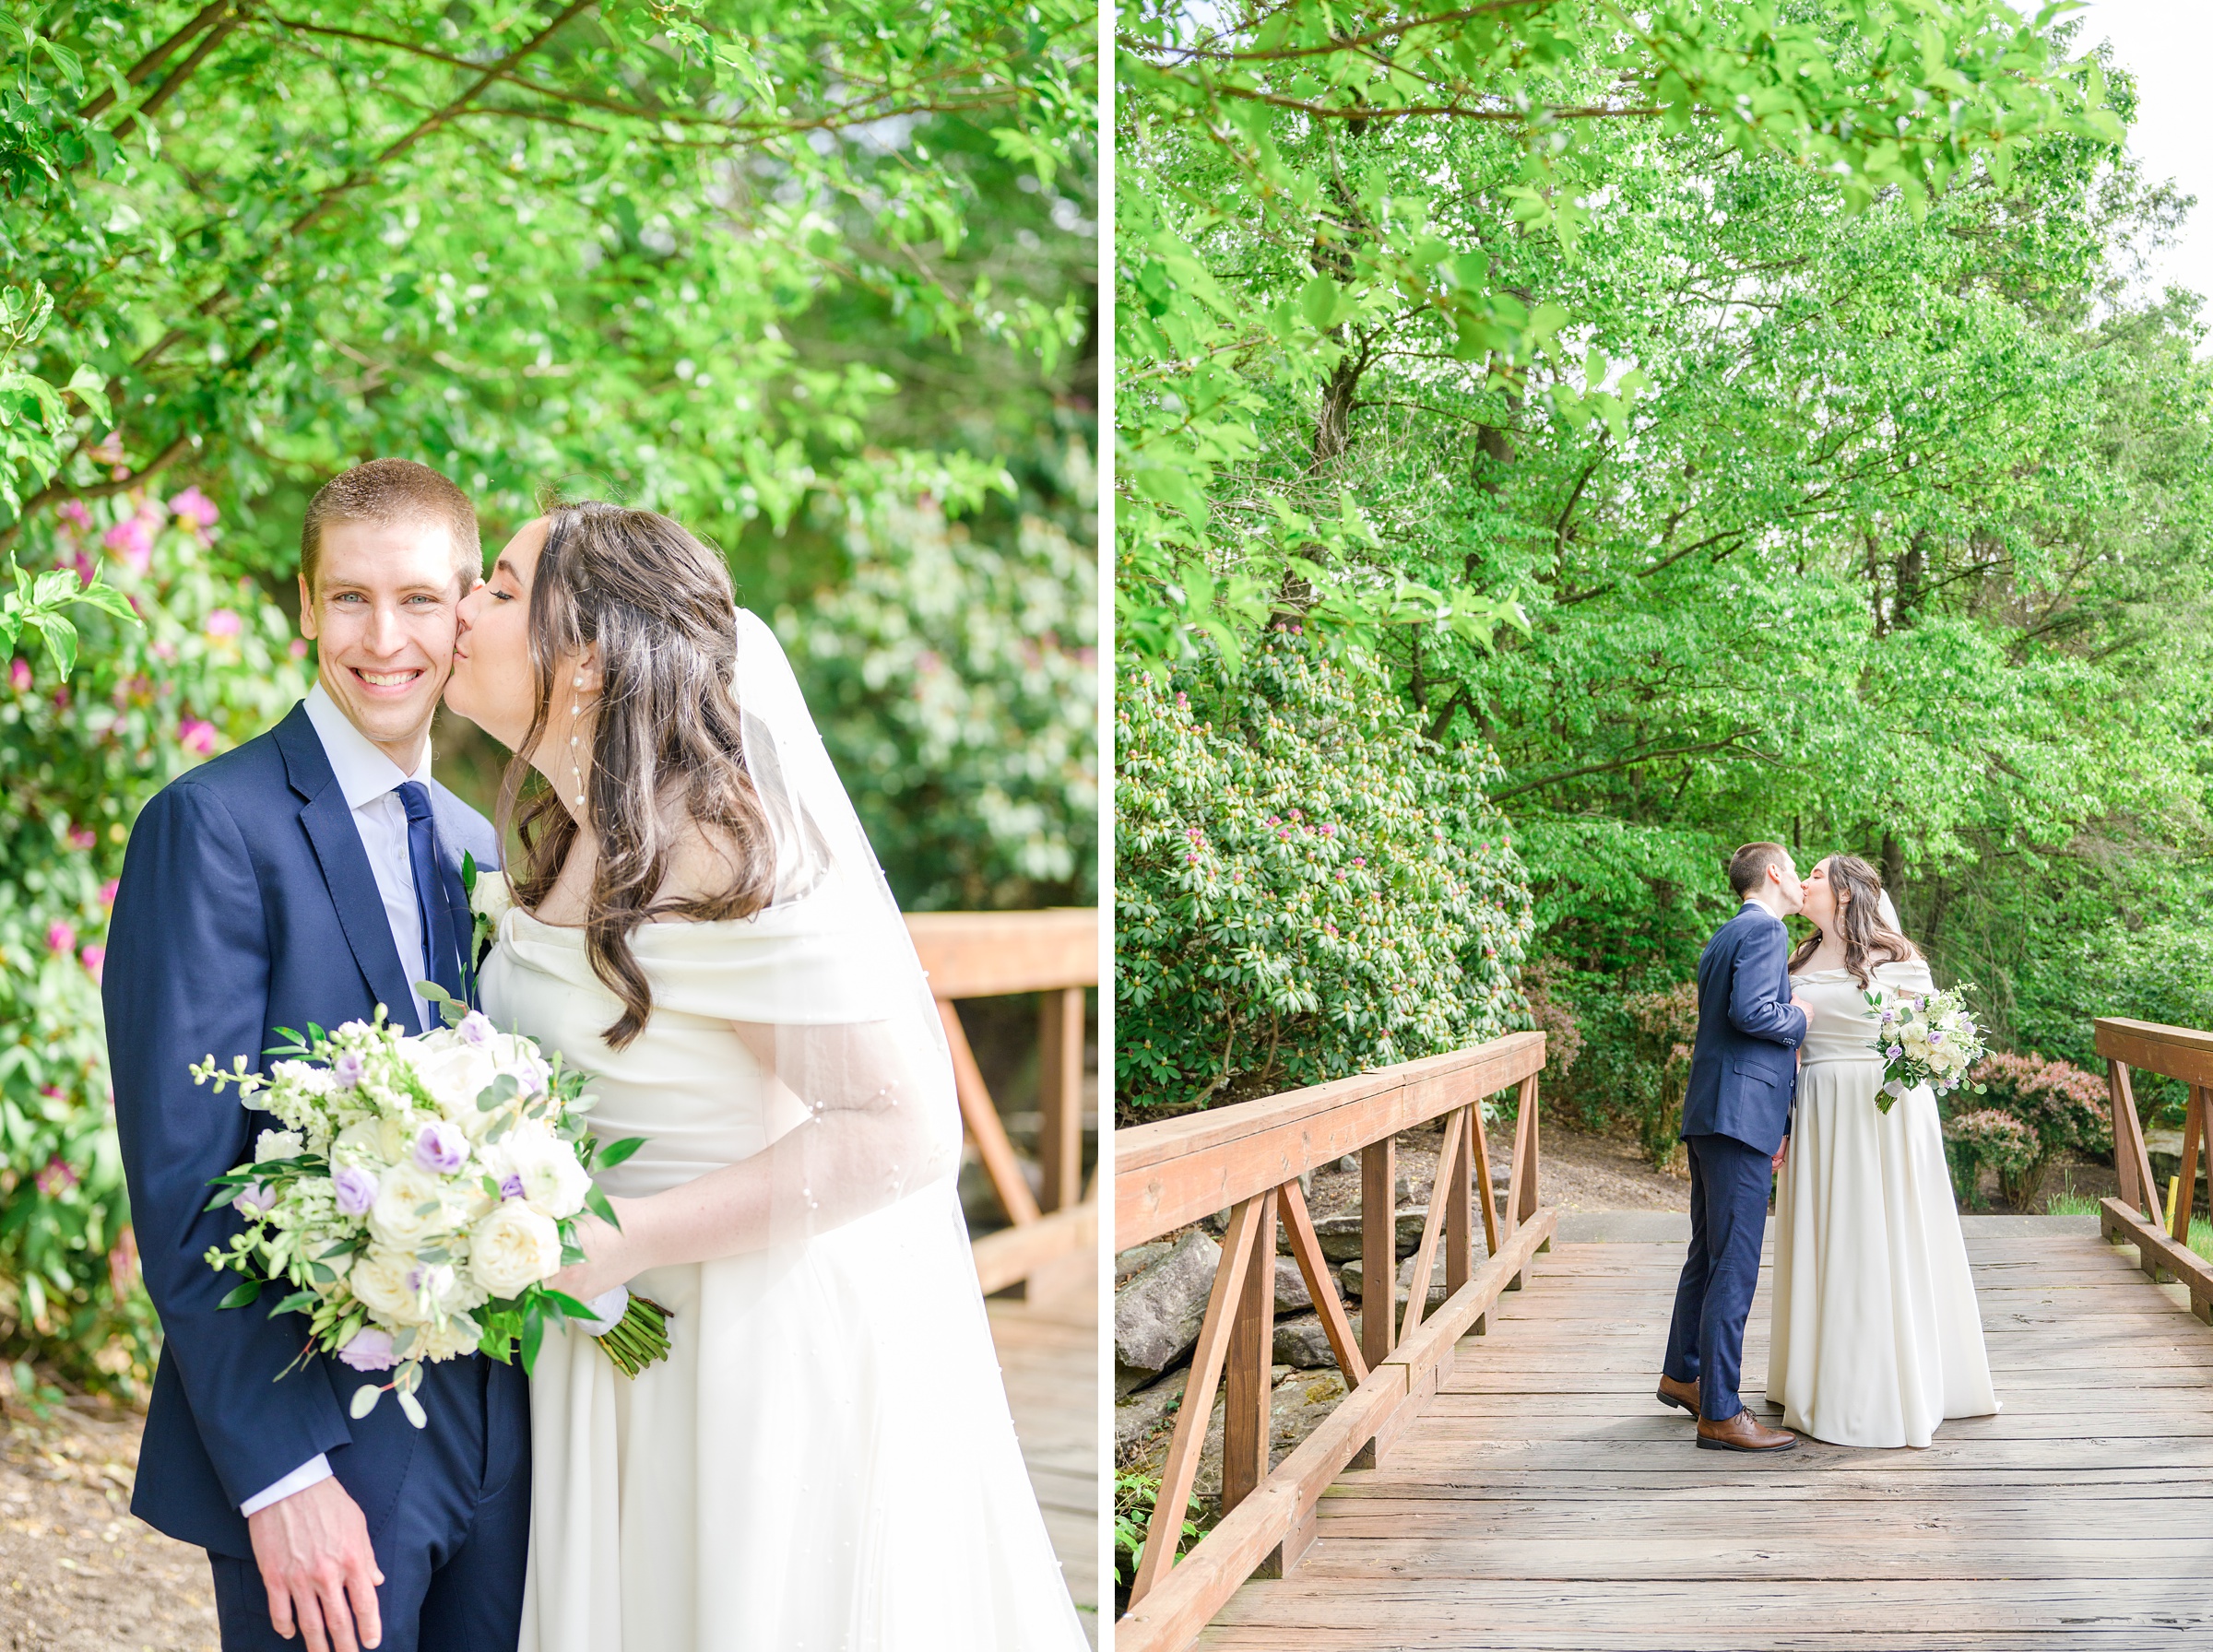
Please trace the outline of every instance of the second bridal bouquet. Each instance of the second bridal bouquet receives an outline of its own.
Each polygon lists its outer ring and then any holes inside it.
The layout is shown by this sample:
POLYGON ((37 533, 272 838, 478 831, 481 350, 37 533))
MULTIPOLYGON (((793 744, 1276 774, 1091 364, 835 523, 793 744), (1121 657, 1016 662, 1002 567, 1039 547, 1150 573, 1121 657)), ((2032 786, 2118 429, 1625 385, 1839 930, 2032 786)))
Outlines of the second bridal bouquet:
POLYGON ((549 1316, 584 1321, 627 1375, 667 1354, 666 1315, 655 1304, 633 1296, 615 1325, 543 1281, 585 1255, 574 1240, 575 1218, 586 1209, 619 1226, 589 1171, 619 1164, 644 1144, 641 1137, 598 1146, 586 1127, 586 1078, 429 985, 449 1025, 420 1036, 407 1035, 379 1018, 290 1036, 266 1077, 247 1070, 243 1056, 226 1072, 210 1057, 190 1069, 197 1081, 236 1086, 242 1104, 272 1114, 283 1127, 259 1133, 252 1161, 216 1179, 211 1210, 229 1202, 246 1219, 243 1231, 206 1256, 211 1267, 244 1276, 221 1305, 243 1308, 268 1285, 293 1287, 270 1312, 305 1312, 310 1321, 307 1352, 324 1351, 355 1371, 392 1375, 355 1391, 350 1414, 363 1418, 388 1388, 415 1427, 427 1421, 418 1396, 423 1363, 478 1351, 506 1363, 518 1344, 526 1368, 534 1366, 549 1316))
POLYGON ((1885 1059, 1884 1079, 1876 1097, 1877 1110, 1886 1113, 1907 1091, 1926 1083, 1939 1097, 1961 1086, 1975 1063, 1986 1053, 1982 1034, 1959 989, 1904 995, 1895 998, 1871 990, 1866 994, 1870 1017, 1876 1021, 1876 1036, 1871 1047, 1885 1059))

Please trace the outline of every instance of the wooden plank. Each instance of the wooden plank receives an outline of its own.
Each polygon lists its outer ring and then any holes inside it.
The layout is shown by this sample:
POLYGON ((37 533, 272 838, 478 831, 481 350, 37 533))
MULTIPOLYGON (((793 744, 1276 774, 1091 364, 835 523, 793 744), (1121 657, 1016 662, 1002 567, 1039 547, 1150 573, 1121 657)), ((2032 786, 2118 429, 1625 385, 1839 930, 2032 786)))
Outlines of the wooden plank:
POLYGON ((1041 1214, 988 1090, 953 1004, 942 997, 937 1001, 956 1079, 956 1092, 964 1119, 995 1189, 1011 1220, 1017 1225, 1036 1221, 1041 1214))
POLYGON ((1540 1207, 1531 1219, 1510 1233, 1498 1254, 1485 1258, 1462 1291, 1449 1297, 1416 1332, 1390 1354, 1389 1361, 1408 1366, 1410 1390, 1419 1386, 1421 1375, 1449 1363, 1454 1347, 1475 1321, 1490 1313, 1503 1291, 1527 1268, 1532 1259, 1556 1230, 1557 1213, 1553 1207, 1540 1207))
POLYGON ((2094 1022, 2096 1053, 2108 1060, 2160 1073, 2190 1084, 2213 1086, 2213 1032, 2119 1018, 2098 1018, 2094 1022))
POLYGON ((963 998, 1097 985, 1099 978, 1099 915, 1095 908, 1058 908, 1035 911, 907 914, 905 923, 935 997, 963 998))
POLYGON ((2119 1235, 2136 1245, 2148 1270, 2155 1265, 2169 1271, 2187 1289, 2193 1310, 2200 1318, 2213 1322, 2213 1266, 2117 1198, 2101 1200, 2101 1221, 2108 1235, 2119 1235))
POLYGON ((1731 1550, 1757 1560, 1760 1578, 1778 1587, 1816 1580, 1951 1579, 2014 1575, 2053 1581, 2134 1575, 2144 1583, 2199 1577, 2213 1560, 2213 1536, 2174 1539, 2157 1523, 2144 1534, 2058 1537, 1991 1535, 1981 1541, 1919 1531, 1910 1543, 1882 1535, 1710 1533, 1668 1537, 1622 1531, 1581 1540, 1433 1533, 1425 1523, 1401 1516, 1354 1521, 1328 1518, 1299 1575, 1302 1580, 1421 1578, 1476 1581, 1674 1581, 1692 1576, 1731 1550))
POLYGON ((1237 1302, 1254 1249, 1258 1213, 1251 1200, 1237 1206, 1225 1235, 1201 1332, 1192 1355, 1191 1375, 1174 1427, 1144 1543, 1143 1553, 1131 1587, 1131 1602, 1142 1600, 1173 1564, 1211 1416, 1213 1396, 1229 1344, 1237 1302))
POLYGON ((1533 1070, 1521 1080, 1517 1110, 1515 1159, 1512 1175, 1512 1210, 1509 1220, 1517 1226, 1535 1213, 1539 1200, 1538 1176, 1540 1164, 1538 1074, 1533 1070))
MULTIPOLYGON (((1379 1490, 1367 1495, 1329 1495, 1320 1502, 1320 1528, 1341 1562, 1360 1540, 1421 1535, 1460 1540, 1583 1542, 1592 1539, 1697 1537, 1721 1546, 1741 1541, 1850 1540, 1871 1534, 1852 1516, 1840 1516, 1828 1500, 1745 1494, 1702 1504, 1695 1525, 1625 1532, 1615 1502, 1522 1495, 1492 1498, 1406 1496, 1379 1490)), ((2213 1486, 2199 1485, 2199 1496, 2146 1495, 2141 1491, 2106 1497, 1990 1493, 1974 1499, 1898 1496, 1884 1499, 1878 1535, 1895 1542, 1911 1533, 1908 1548, 1947 1544, 1957 1538, 1978 1542, 2005 1533, 2028 1539, 2146 1533, 2168 1540, 2213 1540, 2213 1486)))
POLYGON ((1069 1207, 1082 1199, 1083 1083, 1086 1000, 1083 987, 1071 986, 1040 995, 1040 1131, 1037 1155, 1042 1174, 1041 1206, 1047 1210, 1069 1207))
POLYGON ((2122 1199, 2148 1211, 2158 1211, 2159 1204, 2156 1186, 2134 1100, 2127 1065, 2109 1059, 2108 1071, 2109 1099, 2112 1106, 2118 1176, 2122 1199))
POLYGON ((1473 1171, 1473 1183, 1484 1222, 1485 1254, 1495 1254, 1498 1247, 1500 1233, 1482 1103, 1479 1099, 1472 1107, 1473 1171))
POLYGON ((1544 1034, 1515 1033, 1473 1048, 1280 1095, 1116 1132, 1116 1249, 1145 1242, 1468 1103, 1520 1081, 1544 1062, 1544 1034))
POLYGON ((1041 1268, 1069 1255, 1095 1252, 1098 1239, 1099 1203, 1094 1198, 1026 1224, 1000 1230, 975 1240, 971 1248, 982 1292, 988 1295, 1030 1277, 1041 1268))
POLYGON ((1225 1512, 1234 1508, 1258 1487, 1269 1472, 1272 1336, 1278 1195, 1272 1189, 1249 1201, 1255 1233, 1233 1324, 1225 1371, 1225 1420, 1220 1508, 1225 1512))

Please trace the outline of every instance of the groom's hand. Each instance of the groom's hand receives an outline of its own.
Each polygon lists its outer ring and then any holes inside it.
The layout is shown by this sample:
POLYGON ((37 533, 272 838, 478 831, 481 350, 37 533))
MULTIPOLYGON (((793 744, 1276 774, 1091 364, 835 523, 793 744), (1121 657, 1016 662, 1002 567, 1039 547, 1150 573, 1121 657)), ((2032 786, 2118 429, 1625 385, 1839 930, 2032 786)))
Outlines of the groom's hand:
POLYGON ((361 1508, 335 1478, 326 1478, 247 1516, 254 1554, 266 1590, 273 1626, 280 1636, 291 1640, 297 1624, 312 1652, 353 1652, 380 1646, 381 1623, 375 1588, 383 1582, 361 1508))

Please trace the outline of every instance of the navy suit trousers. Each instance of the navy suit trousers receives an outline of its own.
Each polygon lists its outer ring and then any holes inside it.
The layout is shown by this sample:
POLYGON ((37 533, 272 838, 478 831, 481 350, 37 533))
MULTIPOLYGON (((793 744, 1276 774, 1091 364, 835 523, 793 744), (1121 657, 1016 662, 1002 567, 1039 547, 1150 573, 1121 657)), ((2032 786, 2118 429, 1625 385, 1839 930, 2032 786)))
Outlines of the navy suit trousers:
MULTIPOLYGON (((407 1423, 389 1392, 359 1432, 368 1436, 332 1453, 334 1471, 362 1508, 384 1583, 377 1590, 383 1626, 382 1652, 511 1652, 518 1641, 530 1514, 529 1407, 527 1378, 519 1363, 503 1365, 479 1355, 425 1365, 420 1398, 430 1419, 421 1432, 407 1423), (347 1461, 367 1452, 374 1460, 347 1461)), ((222 1652, 301 1652, 305 1639, 282 1640, 272 1626, 264 1582, 254 1561, 210 1552, 222 1652)), ((381 1379, 346 1375, 341 1389, 381 1379)))
POLYGON ((1743 1410, 1739 1393, 1744 1330, 1757 1286, 1771 1176, 1771 1155, 1730 1136, 1701 1134, 1684 1138, 1689 1162, 1692 1234, 1675 1304, 1663 1370, 1675 1381, 1699 1383, 1700 1415, 1720 1422, 1743 1410))

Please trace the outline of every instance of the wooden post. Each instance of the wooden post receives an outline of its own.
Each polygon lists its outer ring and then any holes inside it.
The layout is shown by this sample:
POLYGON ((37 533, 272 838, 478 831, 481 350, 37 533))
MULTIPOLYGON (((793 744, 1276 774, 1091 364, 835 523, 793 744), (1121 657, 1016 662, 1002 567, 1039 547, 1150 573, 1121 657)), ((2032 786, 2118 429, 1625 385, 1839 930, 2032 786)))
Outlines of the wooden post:
POLYGON ((1272 1190, 1254 1198, 1254 1237, 1230 1340, 1225 1380, 1225 1407, 1220 1511, 1225 1516, 1265 1481, 1270 1468, 1271 1379, 1278 1194, 1272 1190))
POLYGON ((1460 1127, 1458 1147, 1449 1165, 1440 1162, 1438 1184, 1433 1187, 1433 1200, 1443 1191, 1446 1254, 1446 1281, 1448 1295, 1460 1290, 1472 1271, 1473 1214, 1471 1197, 1471 1151, 1479 1124, 1480 1103, 1475 1103, 1454 1115, 1460 1127))
MULTIPOLYGON (((1371 1373, 1386 1359, 1395 1343, 1396 1192, 1395 1141, 1389 1136, 1362 1149, 1362 1314, 1359 1338, 1363 1358, 1371 1373)), ((1370 1469, 1379 1466, 1378 1443, 1371 1437, 1352 1458, 1352 1467, 1370 1469)))
POLYGON ((1037 1156, 1043 1174, 1041 1206, 1049 1211, 1074 1204, 1082 1198, 1082 1083, 1085 1020, 1085 993, 1080 986, 1042 993, 1040 1009, 1040 1130, 1037 1156))
POLYGON ((2195 1198, 2195 1190, 2201 1142, 2206 1127, 2206 1088, 2193 1083, 2189 1088, 2185 1119, 2183 1126, 2178 1189, 2172 1234, 2177 1244, 2187 1246, 2195 1198))
POLYGON ((1362 1353, 1370 1371, 1379 1364, 1394 1345, 1393 1308, 1396 1273, 1395 1142, 1389 1137, 1362 1149, 1362 1353))

